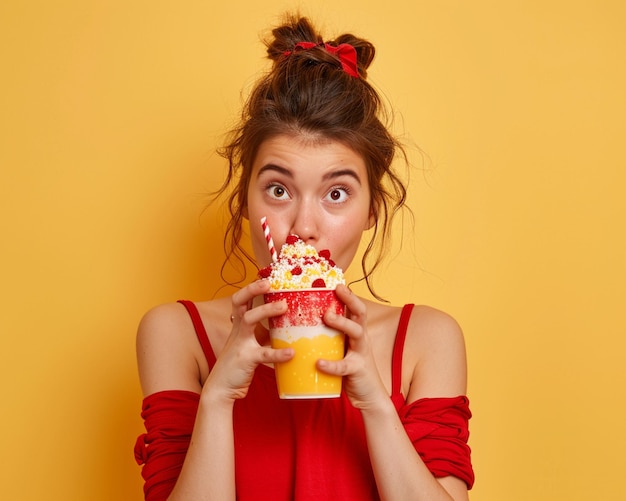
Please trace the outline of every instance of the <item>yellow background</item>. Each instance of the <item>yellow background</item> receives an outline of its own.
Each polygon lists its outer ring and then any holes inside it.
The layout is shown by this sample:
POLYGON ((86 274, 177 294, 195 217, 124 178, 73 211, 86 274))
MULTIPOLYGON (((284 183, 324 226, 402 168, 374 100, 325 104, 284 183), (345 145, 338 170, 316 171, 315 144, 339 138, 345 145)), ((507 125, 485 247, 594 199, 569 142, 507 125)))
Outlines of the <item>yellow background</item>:
MULTIPOLYGON (((416 215, 415 236, 406 236, 378 281, 379 292, 396 302, 429 303, 452 313, 465 329, 470 367, 471 427, 477 483, 471 496, 474 501, 623 500, 625 384, 624 260, 626 72, 624 68, 626 5, 622 0, 443 1, 399 0, 316 0, 302 9, 325 26, 328 34, 351 30, 372 40, 379 50, 370 77, 400 112, 397 130, 429 156, 415 154, 410 203, 416 215)), ((220 224, 214 207, 203 213, 207 193, 223 175, 223 164, 213 151, 237 111, 242 87, 246 88, 264 65, 258 35, 294 2, 273 0, 233 2, 109 0, 10 1, 0 3, 0 293, 1 498, 13 500, 141 500, 141 482, 132 452, 135 437, 143 430, 139 415, 141 396, 135 370, 134 333, 142 313, 153 305, 182 298, 205 299, 216 292, 221 254, 220 224)))

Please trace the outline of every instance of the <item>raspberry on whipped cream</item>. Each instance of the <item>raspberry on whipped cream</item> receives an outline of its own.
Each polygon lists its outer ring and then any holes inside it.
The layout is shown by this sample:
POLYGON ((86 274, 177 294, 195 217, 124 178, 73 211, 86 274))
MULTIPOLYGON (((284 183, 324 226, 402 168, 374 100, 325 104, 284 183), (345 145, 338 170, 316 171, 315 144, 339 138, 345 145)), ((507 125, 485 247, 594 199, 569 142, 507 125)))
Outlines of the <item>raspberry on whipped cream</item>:
POLYGON ((317 251, 314 247, 306 243, 296 235, 289 235, 285 243, 281 248, 278 260, 259 271, 259 277, 270 279, 270 290, 285 290, 318 288, 335 289, 337 285, 345 283, 342 271, 330 258, 330 252, 326 250, 317 251))

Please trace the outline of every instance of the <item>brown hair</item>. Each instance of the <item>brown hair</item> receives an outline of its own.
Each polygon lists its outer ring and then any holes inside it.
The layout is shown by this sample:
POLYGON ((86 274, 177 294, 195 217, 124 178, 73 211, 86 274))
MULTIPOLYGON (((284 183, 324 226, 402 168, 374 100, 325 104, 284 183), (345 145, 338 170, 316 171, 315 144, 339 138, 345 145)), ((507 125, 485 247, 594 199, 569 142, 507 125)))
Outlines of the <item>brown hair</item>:
POLYGON ((367 70, 374 58, 375 48, 370 42, 350 34, 344 34, 331 41, 323 41, 308 19, 289 15, 283 24, 272 31, 272 37, 265 42, 269 59, 273 61, 272 69, 256 83, 243 107, 240 124, 232 130, 229 141, 219 152, 229 163, 227 177, 216 195, 224 194, 232 183, 235 187, 228 199, 228 207, 231 218, 226 230, 225 248, 228 260, 235 257, 242 264, 244 258, 254 263, 254 259, 241 246, 243 212, 254 159, 261 144, 271 138, 281 134, 301 136, 314 141, 340 141, 362 157, 367 168, 373 214, 375 222, 370 240, 363 255, 361 265, 364 279, 373 296, 382 299, 374 292, 371 281, 372 272, 379 266, 390 235, 392 218, 405 202, 406 188, 390 166, 398 150, 406 159, 403 148, 381 121, 387 117, 379 95, 366 80, 367 70), (346 43, 356 49, 359 78, 344 72, 339 57, 324 49, 323 42, 335 46, 346 43), (293 51, 299 42, 312 42, 320 45, 307 50, 293 51))

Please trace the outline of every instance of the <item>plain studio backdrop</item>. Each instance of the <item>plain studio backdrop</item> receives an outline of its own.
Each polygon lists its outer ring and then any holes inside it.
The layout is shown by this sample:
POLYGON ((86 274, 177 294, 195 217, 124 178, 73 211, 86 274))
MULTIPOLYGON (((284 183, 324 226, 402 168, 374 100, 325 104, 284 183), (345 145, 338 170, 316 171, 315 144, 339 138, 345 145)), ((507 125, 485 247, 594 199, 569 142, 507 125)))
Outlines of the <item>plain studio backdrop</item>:
MULTIPOLYGON (((473 411, 470 442, 477 479, 472 501, 623 500, 626 439, 623 432, 626 280, 624 224, 626 81, 626 4, 620 0, 443 1, 315 1, 301 7, 330 37, 347 30, 371 39, 379 51, 369 76, 397 111, 395 126, 411 150, 410 202, 416 221, 397 225, 391 259, 377 277, 378 291, 394 303, 426 303, 452 313, 465 330, 470 371, 468 391, 473 411)), ((202 300, 230 290, 219 290, 223 213, 205 197, 224 176, 224 162, 213 152, 238 113, 242 94, 266 66, 260 35, 297 1, 45 1, 25 0, 0 3, 0 300, 1 498, 15 500, 142 500, 140 470, 133 458, 134 438, 143 431, 134 348, 136 326, 143 313, 153 305, 183 298, 202 300)))

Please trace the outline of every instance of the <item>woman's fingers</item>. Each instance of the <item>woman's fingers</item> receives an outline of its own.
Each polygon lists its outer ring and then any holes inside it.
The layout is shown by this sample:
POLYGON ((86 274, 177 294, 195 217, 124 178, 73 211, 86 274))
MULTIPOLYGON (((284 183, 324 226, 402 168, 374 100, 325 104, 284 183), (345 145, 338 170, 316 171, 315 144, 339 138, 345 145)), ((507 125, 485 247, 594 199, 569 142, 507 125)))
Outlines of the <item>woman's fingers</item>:
POLYGON ((245 312, 243 316, 243 320, 250 325, 254 325, 270 317, 280 315, 286 312, 287 308, 287 303, 284 301, 278 301, 260 305, 245 312))
POLYGON ((339 285, 336 289, 336 293, 340 300, 345 304, 348 311, 348 317, 352 320, 364 326, 366 322, 367 312, 367 308, 364 302, 345 285, 339 285))
POLYGON ((241 319, 246 312, 251 308, 253 299, 257 296, 264 294, 269 288, 269 282, 266 280, 257 280, 239 290, 232 295, 232 313, 233 323, 241 319))
POLYGON ((324 322, 331 327, 345 333, 348 346, 347 355, 342 360, 319 360, 316 365, 320 370, 329 374, 348 377, 352 388, 361 388, 357 391, 363 391, 367 392, 366 388, 371 388, 373 382, 378 376, 370 345, 366 327, 367 309, 364 302, 349 290, 346 286, 337 286, 336 293, 346 306, 348 311, 348 316, 346 317, 337 314, 331 310, 327 311, 324 316, 324 322))
POLYGON ((351 349, 358 349, 359 343, 364 340, 365 334, 367 315, 367 310, 365 305, 361 299, 350 291, 345 285, 339 285, 336 290, 337 295, 344 303, 348 311, 348 316, 346 317, 337 314, 331 310, 327 311, 324 316, 324 322, 329 326, 345 333, 349 340, 351 349))
POLYGON ((252 326, 261 321, 270 317, 282 314, 286 309, 286 304, 284 301, 265 304, 261 304, 253 308, 253 301, 255 297, 260 296, 269 290, 269 282, 266 280, 257 280, 233 294, 232 299, 232 307, 231 320, 234 326, 236 327, 243 323, 249 326, 252 326))
POLYGON ((275 349, 268 347, 263 347, 259 352, 259 364, 275 363, 279 363, 288 361, 294 357, 295 351, 291 348, 275 349))
POLYGON ((364 336, 364 327, 351 319, 337 314, 333 310, 328 310, 324 315, 323 319, 325 324, 330 327, 346 334, 350 341, 356 341, 364 336))
POLYGON ((340 360, 331 360, 319 359, 316 363, 317 368, 323 372, 331 375, 340 376, 347 376, 353 374, 358 370, 356 366, 359 362, 353 356, 352 359, 349 355, 340 360))

